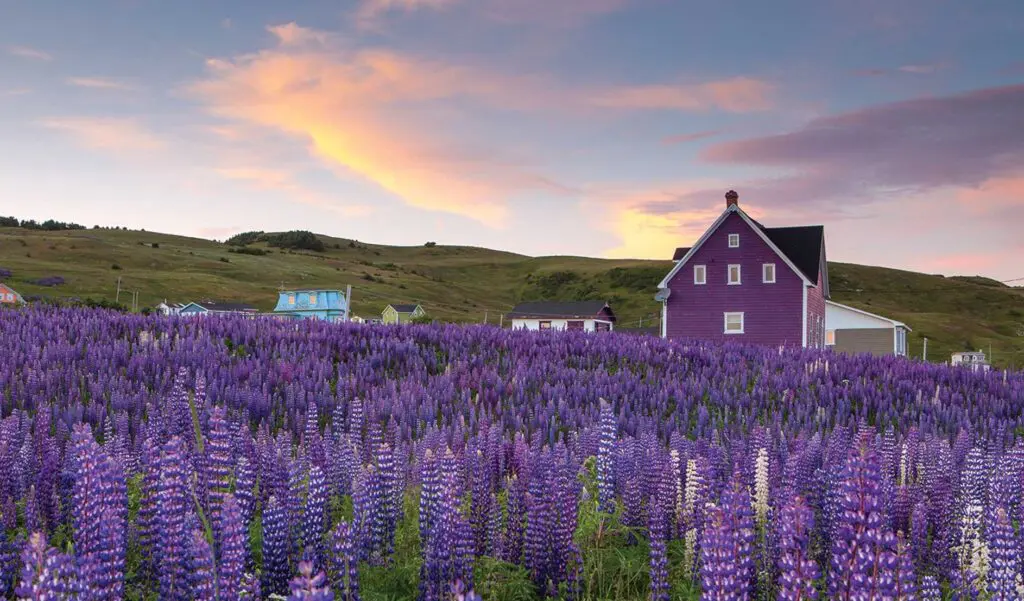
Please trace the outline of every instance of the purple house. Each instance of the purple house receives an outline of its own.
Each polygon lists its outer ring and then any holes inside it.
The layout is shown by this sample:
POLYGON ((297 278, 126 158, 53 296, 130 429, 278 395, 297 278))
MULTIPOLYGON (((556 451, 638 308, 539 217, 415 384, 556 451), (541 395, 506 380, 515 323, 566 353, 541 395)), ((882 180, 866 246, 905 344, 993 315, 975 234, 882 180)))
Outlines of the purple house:
POLYGON ((768 345, 799 345, 805 347, 823 347, 825 340, 825 302, 829 297, 828 278, 823 226, 767 228, 746 214, 739 206, 737 192, 726 193, 726 209, 691 248, 678 248, 673 258, 676 264, 660 284, 656 299, 662 302, 662 337, 739 341, 768 345))

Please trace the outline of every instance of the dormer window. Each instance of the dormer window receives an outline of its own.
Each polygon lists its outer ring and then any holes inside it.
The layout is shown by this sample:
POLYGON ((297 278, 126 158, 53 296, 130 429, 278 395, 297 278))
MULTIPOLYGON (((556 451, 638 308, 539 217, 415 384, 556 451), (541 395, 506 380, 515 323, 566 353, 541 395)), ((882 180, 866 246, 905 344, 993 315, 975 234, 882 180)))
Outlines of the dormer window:
POLYGON ((730 264, 728 267, 728 285, 741 285, 741 266, 738 264, 730 264))
POLYGON ((706 284, 706 265, 694 265, 694 285, 702 285, 706 284))
POLYGON ((739 248, 739 233, 733 234, 728 234, 728 248, 739 248))

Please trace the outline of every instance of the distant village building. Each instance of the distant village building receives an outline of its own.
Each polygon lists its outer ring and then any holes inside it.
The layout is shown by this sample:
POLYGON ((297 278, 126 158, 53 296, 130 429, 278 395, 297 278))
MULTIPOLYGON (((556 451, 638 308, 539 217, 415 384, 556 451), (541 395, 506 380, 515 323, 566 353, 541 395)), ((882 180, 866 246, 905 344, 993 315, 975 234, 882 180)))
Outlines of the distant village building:
POLYGON ((505 317, 511 320, 513 329, 524 329, 534 331, 561 330, 576 330, 589 332, 612 331, 616 320, 616 316, 607 302, 603 301, 555 302, 541 301, 520 303, 505 317))
POLYGON ((181 303, 169 303, 166 299, 155 306, 156 311, 165 316, 178 315, 180 311, 185 305, 181 303))
POLYGON ((987 362, 985 353, 980 350, 976 351, 957 352, 952 354, 951 363, 954 366, 960 366, 970 368, 974 370, 988 371, 992 366, 987 362))
POLYGON ((426 313, 420 304, 388 304, 382 312, 382 322, 385 324, 396 324, 407 323, 417 318, 425 316, 426 313))
POLYGON ((849 353, 869 353, 879 356, 886 355, 907 356, 907 333, 912 330, 904 323, 828 300, 826 304, 826 322, 825 345, 837 351, 849 353))
POLYGON ((279 298, 274 311, 274 316, 296 319, 315 319, 338 322, 347 320, 348 314, 348 304, 344 292, 340 290, 314 289, 306 290, 288 290, 279 292, 279 298))
POLYGON ((675 265, 660 283, 656 299, 662 303, 661 336, 674 339, 690 338, 751 343, 775 346, 788 345, 819 348, 825 345, 826 316, 825 303, 830 297, 825 246, 824 227, 820 225, 767 228, 740 209, 738 193, 730 190, 725 196, 725 209, 692 247, 677 249, 673 257, 675 265))
POLYGON ((12 288, 4 283, 0 283, 0 305, 17 305, 24 304, 25 302, 22 296, 12 288))
POLYGON ((239 315, 251 317, 255 317, 259 315, 258 309, 250 305, 243 303, 219 301, 209 301, 191 302, 184 305, 178 312, 179 315, 186 317, 191 317, 213 315, 239 315))

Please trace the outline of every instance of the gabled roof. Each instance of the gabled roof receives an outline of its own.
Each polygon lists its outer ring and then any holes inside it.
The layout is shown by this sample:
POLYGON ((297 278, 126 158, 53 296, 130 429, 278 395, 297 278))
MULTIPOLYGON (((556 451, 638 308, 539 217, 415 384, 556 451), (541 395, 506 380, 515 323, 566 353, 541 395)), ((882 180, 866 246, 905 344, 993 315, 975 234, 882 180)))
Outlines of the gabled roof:
MULTIPOLYGON (((673 268, 658 285, 659 289, 667 287, 672 278, 679 272, 686 263, 702 246, 730 215, 734 213, 740 216, 744 221, 783 261, 795 273, 808 285, 816 287, 817 277, 811 280, 804 271, 797 266, 794 262, 769 236, 765 227, 751 218, 737 205, 730 205, 704 233, 694 246, 689 249, 682 258, 678 260, 673 268)), ((821 249, 820 245, 814 249, 820 258, 821 249)), ((823 232, 820 240, 823 240, 823 232)))
POLYGON ((419 305, 417 304, 388 304, 392 308, 398 313, 413 313, 419 305))
POLYGON ((675 250, 672 260, 677 261, 681 260, 687 253, 690 249, 690 247, 680 247, 675 250))
POLYGON ((0 281, 0 289, 6 290, 14 295, 16 302, 23 303, 25 302, 23 296, 15 290, 8 285, 0 281))
POLYGON ((800 270, 812 282, 817 283, 821 262, 821 250, 824 239, 824 226, 820 225, 808 226, 765 228, 765 232, 772 241, 800 270))
POLYGON ((248 304, 235 302, 217 301, 200 301, 187 303, 183 308, 193 305, 209 311, 242 312, 255 312, 259 310, 255 307, 248 304))
POLYGON ((520 303, 505 317, 512 319, 541 318, 561 318, 570 319, 593 318, 607 308, 609 321, 615 322, 616 318, 607 302, 603 301, 537 301, 520 303))

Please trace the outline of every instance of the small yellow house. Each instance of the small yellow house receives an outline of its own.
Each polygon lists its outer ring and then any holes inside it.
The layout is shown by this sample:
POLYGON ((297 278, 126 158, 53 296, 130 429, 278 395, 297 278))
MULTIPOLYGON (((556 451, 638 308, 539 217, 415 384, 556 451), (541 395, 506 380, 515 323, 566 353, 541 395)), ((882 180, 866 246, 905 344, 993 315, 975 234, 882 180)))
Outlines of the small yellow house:
POLYGON ((426 315, 424 309, 419 304, 388 304, 382 313, 382 322, 385 324, 395 324, 408 323, 415 319, 426 315))

